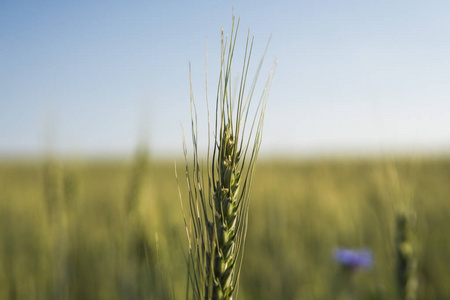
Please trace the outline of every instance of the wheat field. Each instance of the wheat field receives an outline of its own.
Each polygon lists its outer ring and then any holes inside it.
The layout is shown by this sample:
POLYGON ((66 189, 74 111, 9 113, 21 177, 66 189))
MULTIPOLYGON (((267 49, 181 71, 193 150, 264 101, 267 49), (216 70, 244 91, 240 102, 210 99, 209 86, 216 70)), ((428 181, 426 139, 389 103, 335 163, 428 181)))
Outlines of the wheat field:
MULTIPOLYGON (((275 160, 263 159, 257 164, 250 201, 248 232, 242 269, 239 299, 359 299, 399 299, 395 277, 396 258, 395 253, 394 198, 398 197, 386 166, 394 166, 399 182, 397 189, 408 191, 415 211, 413 230, 415 234, 414 246, 417 258, 418 299, 450 299, 450 263, 450 236, 447 231, 450 225, 450 158, 357 159, 275 160), (371 249, 375 261, 371 268, 354 272, 349 276, 333 259, 332 253, 337 247, 371 249)), ((0 299, 185 299, 187 273, 185 233, 173 162, 142 159, 138 156, 132 161, 64 161, 53 159, 42 161, 3 161, 0 166, 0 299)), ((180 180, 181 192, 185 191, 185 180, 180 180)), ((182 174, 183 168, 179 162, 178 173, 182 174)))

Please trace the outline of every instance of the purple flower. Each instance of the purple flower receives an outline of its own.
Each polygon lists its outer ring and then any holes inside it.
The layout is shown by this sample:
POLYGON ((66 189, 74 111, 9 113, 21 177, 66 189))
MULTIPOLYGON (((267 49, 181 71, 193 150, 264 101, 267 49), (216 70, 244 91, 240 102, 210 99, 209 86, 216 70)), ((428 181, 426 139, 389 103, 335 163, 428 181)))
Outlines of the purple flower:
POLYGON ((344 267, 351 269, 359 269, 366 268, 370 267, 373 263, 373 256, 371 250, 355 250, 339 248, 334 251, 334 260, 344 267))

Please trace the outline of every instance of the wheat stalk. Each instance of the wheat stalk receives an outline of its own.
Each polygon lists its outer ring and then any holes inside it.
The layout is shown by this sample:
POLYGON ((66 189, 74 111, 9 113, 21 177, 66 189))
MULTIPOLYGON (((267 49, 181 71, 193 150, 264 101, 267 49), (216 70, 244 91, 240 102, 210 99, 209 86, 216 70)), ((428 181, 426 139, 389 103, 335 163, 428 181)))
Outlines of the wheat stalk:
POLYGON ((260 149, 265 110, 274 70, 273 66, 267 80, 250 127, 246 130, 250 109, 251 100, 255 89, 257 79, 264 59, 264 54, 257 69, 255 77, 248 91, 244 97, 253 43, 248 33, 237 98, 233 101, 231 95, 231 68, 239 23, 238 19, 236 29, 234 15, 229 44, 222 31, 221 46, 221 65, 216 97, 214 143, 211 158, 210 139, 210 124, 208 120, 208 149, 205 175, 198 156, 198 143, 197 116, 190 75, 191 97, 191 121, 193 152, 193 162, 188 161, 186 141, 183 132, 183 144, 189 200, 189 221, 185 214, 182 201, 181 203, 189 245, 188 263, 189 267, 189 278, 195 299, 232 299, 237 293, 247 228, 250 194, 255 164, 260 149))
POLYGON ((68 264, 68 256, 69 244, 67 214, 65 199, 66 194, 64 190, 63 174, 61 166, 51 157, 47 157, 44 162, 43 171, 43 183, 45 202, 46 200, 48 223, 51 231, 51 254, 52 264, 51 299, 68 299, 69 295, 68 264))
POLYGON ((129 215, 134 213, 135 215, 139 204, 139 199, 141 195, 142 191, 142 187, 146 176, 149 163, 148 160, 148 151, 146 147, 140 146, 137 150, 134 157, 133 162, 132 168, 128 184, 127 191, 125 198, 126 211, 129 215))

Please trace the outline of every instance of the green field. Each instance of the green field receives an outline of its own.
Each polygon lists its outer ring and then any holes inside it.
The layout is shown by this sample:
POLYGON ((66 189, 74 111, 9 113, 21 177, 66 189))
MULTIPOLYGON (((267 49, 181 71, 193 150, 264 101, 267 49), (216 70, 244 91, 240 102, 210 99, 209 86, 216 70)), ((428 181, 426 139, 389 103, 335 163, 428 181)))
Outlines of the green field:
MULTIPOLYGON (((386 160, 359 159, 299 160, 260 160, 257 165, 251 198, 248 232, 239 293, 241 299, 399 299, 396 293, 394 206, 406 199, 410 200, 415 211, 414 224, 415 239, 414 248, 418 261, 419 299, 450 299, 450 183, 450 158, 444 158, 386 160), (332 258, 335 247, 366 248, 373 250, 374 264, 372 268, 347 274, 332 258)), ((173 162, 148 161, 144 160, 129 163, 116 161, 73 161, 62 163, 55 160, 23 162, 4 161, 0 163, 0 299, 185 299, 187 271, 185 260, 187 244, 173 162)), ((183 198, 187 201, 183 161, 178 159, 178 171, 183 198)))

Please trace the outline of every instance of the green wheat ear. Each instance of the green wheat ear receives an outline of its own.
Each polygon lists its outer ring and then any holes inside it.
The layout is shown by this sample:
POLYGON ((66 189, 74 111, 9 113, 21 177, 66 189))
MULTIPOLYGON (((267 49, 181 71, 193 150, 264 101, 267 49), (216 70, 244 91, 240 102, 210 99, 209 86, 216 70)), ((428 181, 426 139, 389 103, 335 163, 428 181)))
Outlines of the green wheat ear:
POLYGON ((412 228, 412 223, 414 216, 410 213, 397 213, 396 218, 396 240, 397 272, 397 282, 401 299, 410 300, 417 300, 417 294, 418 282, 417 279, 417 261, 414 246, 414 234, 412 228))
POLYGON ((397 287, 400 299, 405 300, 416 300, 418 287, 417 266, 416 239, 414 225, 417 215, 413 204, 414 192, 413 184, 407 180, 402 182, 396 167, 391 165, 388 171, 392 192, 395 223, 395 241, 396 271, 396 279, 397 287))
MULTIPOLYGON (((197 148, 197 115, 193 94, 191 77, 191 123, 193 147, 193 161, 188 161, 186 142, 183 133, 183 144, 189 200, 189 219, 185 214, 182 201, 181 203, 189 245, 188 265, 190 286, 195 299, 232 299, 237 296, 239 277, 244 251, 244 247, 248 222, 248 213, 251 187, 256 159, 260 150, 265 110, 273 75, 274 67, 273 65, 257 107, 253 120, 249 119, 251 99, 255 89, 257 79, 264 59, 263 55, 249 90, 244 94, 253 44, 248 34, 237 98, 232 100, 231 94, 231 68, 239 23, 239 19, 235 28, 234 15, 229 45, 222 31, 221 46, 221 65, 216 97, 214 141, 212 156, 210 146, 207 152, 206 175, 200 165, 197 148), (247 122, 251 122, 247 128, 247 122)), ((187 298, 191 294, 188 285, 187 298)), ((208 131, 210 136, 210 126, 208 122, 208 131)))

